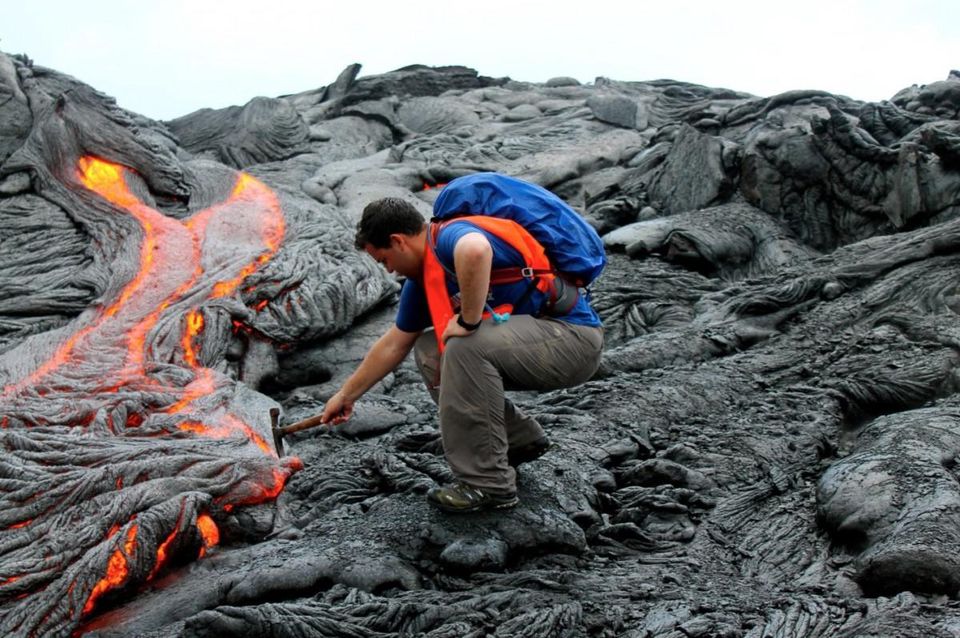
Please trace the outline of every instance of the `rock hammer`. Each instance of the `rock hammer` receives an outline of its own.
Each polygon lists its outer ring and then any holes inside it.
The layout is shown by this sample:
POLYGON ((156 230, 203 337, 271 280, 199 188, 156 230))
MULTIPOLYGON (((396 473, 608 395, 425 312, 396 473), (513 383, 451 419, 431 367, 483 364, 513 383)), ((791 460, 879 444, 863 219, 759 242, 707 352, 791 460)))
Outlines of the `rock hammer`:
POLYGON ((279 418, 280 410, 277 408, 270 408, 271 428, 275 447, 278 457, 284 456, 284 452, 283 437, 289 434, 316 427, 321 425, 325 425, 322 420, 322 415, 318 415, 289 425, 283 426, 279 426, 279 418))

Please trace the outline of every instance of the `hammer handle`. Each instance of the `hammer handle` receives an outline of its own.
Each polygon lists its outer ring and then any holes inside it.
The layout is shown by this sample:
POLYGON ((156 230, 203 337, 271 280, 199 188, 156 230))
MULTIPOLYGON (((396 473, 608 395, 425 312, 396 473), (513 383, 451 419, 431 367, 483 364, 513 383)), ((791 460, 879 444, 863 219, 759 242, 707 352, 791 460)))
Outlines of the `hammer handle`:
POLYGON ((277 429, 284 435, 289 434, 318 426, 322 424, 322 415, 318 415, 277 429))

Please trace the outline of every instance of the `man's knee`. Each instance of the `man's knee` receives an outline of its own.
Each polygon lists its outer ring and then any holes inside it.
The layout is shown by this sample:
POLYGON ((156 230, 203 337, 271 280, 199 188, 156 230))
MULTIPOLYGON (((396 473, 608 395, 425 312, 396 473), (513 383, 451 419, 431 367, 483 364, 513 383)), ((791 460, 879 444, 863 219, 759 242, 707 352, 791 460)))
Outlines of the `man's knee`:
POLYGON ((478 357, 482 357, 482 353, 489 348, 489 334, 483 335, 479 332, 463 337, 454 337, 448 340, 445 345, 444 358, 456 360, 470 360, 478 357))

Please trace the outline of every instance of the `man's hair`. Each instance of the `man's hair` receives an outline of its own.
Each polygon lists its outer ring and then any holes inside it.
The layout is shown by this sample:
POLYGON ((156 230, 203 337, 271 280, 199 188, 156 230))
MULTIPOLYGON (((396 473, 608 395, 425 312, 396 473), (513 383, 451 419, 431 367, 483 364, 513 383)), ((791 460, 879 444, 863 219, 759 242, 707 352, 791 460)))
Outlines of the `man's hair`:
POLYGON ((362 251, 368 244, 376 248, 390 248, 390 235, 397 233, 407 235, 418 235, 424 227, 425 223, 423 216, 413 205, 406 201, 398 198, 383 198, 370 203, 364 208, 361 219, 357 226, 355 241, 355 246, 362 251))

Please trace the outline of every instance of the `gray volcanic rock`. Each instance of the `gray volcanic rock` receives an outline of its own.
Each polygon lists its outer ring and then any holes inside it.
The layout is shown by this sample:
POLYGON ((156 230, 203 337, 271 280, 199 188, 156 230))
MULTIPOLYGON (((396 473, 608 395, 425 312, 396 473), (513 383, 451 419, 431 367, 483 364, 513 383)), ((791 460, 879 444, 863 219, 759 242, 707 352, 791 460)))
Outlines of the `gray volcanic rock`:
POLYGON ((477 124, 481 121, 474 109, 451 98, 418 97, 404 102, 398 109, 398 118, 405 128, 414 134, 431 135, 477 124))
POLYGON ((628 224, 603 236, 605 245, 612 250, 621 250, 635 258, 645 258, 654 254, 665 261, 679 265, 684 269, 727 280, 737 280, 776 273, 789 266, 796 266, 811 260, 817 253, 796 241, 786 228, 758 209, 742 204, 731 204, 628 224))
POLYGON ((957 630, 960 493, 957 488, 960 281, 960 78, 904 89, 889 101, 867 104, 820 91, 792 91, 767 98, 680 82, 552 79, 543 85, 484 77, 465 67, 410 67, 367 78, 352 64, 329 86, 158 123, 120 109, 111 99, 67 76, 0 53, 0 558, 0 629, 5 635, 180 636, 631 636, 954 636, 957 630), (437 192, 451 179, 487 169, 512 174, 551 189, 578 209, 603 237, 611 263, 589 293, 605 324, 605 359, 596 377, 577 389, 510 396, 546 427, 555 446, 519 471, 520 506, 511 511, 450 518, 427 506, 425 491, 452 478, 442 455, 435 407, 410 360, 366 393, 350 422, 288 435, 284 459, 271 452, 268 411, 280 407, 284 424, 315 415, 393 318, 398 282, 352 245, 355 224, 365 204, 384 195, 405 198, 428 218, 437 192))
POLYGON ((32 117, 26 96, 20 88, 13 62, 9 57, 3 55, 0 59, 0 142, 0 163, 4 162, 24 141, 29 133, 32 122, 32 117))
POLYGON ((496 79, 480 76, 472 69, 460 66, 429 67, 421 65, 411 65, 386 74, 355 80, 341 98, 342 106, 393 96, 408 97, 437 96, 451 90, 476 88, 501 85, 507 79, 496 79))
POLYGON ((957 85, 957 71, 952 71, 950 76, 947 80, 933 83, 919 87, 915 86, 900 92, 890 100, 895 104, 908 111, 945 120, 956 119, 960 113, 960 89, 957 85))
POLYGON ((243 107, 231 107, 217 110, 205 109, 167 122, 167 126, 177 137, 182 147, 197 155, 208 156, 235 168, 244 168, 251 165, 286 159, 307 150, 306 144, 310 135, 307 125, 293 107, 281 100, 266 98, 256 98, 243 107))
POLYGON ((546 81, 545 86, 551 88, 569 86, 580 86, 581 84, 577 79, 566 76, 559 76, 551 78, 546 81))
POLYGON ((958 449, 956 406, 944 405, 881 418, 866 427, 858 434, 856 452, 830 467, 820 480, 818 497, 824 524, 839 537, 867 543, 867 549, 857 557, 858 579, 866 592, 875 595, 909 590, 925 592, 949 592, 958 590, 957 573, 960 540, 956 519, 960 511, 960 497, 955 474, 955 456, 958 449))
POLYGON ((645 126, 637 127, 638 106, 634 100, 622 95, 599 95, 590 98, 587 103, 593 114, 599 120, 626 128, 645 128, 645 126))
POLYGON ((705 135, 685 123, 677 132, 659 170, 649 177, 647 184, 648 199, 655 208, 665 214, 702 208, 728 200, 735 184, 739 159, 739 146, 721 138, 705 135), (693 181, 688 177, 692 172, 699 178, 693 181))

